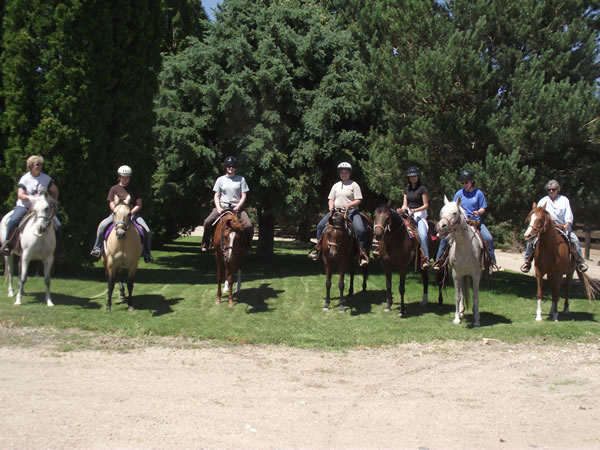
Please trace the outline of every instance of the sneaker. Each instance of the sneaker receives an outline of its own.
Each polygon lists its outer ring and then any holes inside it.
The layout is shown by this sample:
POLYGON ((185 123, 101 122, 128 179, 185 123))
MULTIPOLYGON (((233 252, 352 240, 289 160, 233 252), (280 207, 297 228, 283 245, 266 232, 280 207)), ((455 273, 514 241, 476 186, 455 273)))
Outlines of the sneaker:
POLYGON ((98 258, 101 256, 102 252, 102 250, 98 247, 94 247, 90 253, 90 255, 94 256, 94 257, 98 258))
POLYGON ((421 265, 421 269, 425 271, 425 270, 429 270, 430 266, 428 261, 423 261, 421 265))
POLYGON ((369 264, 369 261, 367 257, 361 256, 359 264, 360 267, 363 267, 369 264))
POLYGON ((580 272, 584 273, 588 270, 588 266, 585 263, 581 262, 582 263, 579 263, 577 267, 580 272))
POLYGON ((531 262, 525 262, 520 268, 520 270, 524 273, 528 273, 530 271, 531 267, 531 262))

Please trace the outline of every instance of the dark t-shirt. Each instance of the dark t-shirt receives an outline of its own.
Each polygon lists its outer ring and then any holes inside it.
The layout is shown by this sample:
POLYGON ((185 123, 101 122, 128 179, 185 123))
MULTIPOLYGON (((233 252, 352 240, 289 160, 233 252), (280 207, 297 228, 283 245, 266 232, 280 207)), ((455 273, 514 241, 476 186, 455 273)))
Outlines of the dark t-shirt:
POLYGON ((427 194, 428 192, 427 188, 423 185, 420 185, 416 190, 411 187, 405 188, 404 193, 407 197, 408 207, 411 209, 422 207, 424 203, 422 198, 423 194, 427 194))
POLYGON ((107 199, 109 202, 114 200, 115 194, 123 202, 129 194, 131 197, 130 204, 135 206, 137 199, 141 197, 137 188, 133 185, 129 184, 126 186, 122 186, 118 184, 111 187, 108 194, 107 199))

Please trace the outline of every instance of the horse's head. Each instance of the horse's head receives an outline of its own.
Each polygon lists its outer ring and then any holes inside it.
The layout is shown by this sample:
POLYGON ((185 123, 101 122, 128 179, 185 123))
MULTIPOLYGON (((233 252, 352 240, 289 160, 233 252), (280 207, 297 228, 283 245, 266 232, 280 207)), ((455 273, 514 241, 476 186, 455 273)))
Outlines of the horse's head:
POLYGON ((450 202, 446 196, 444 196, 444 205, 440 212, 440 220, 436 226, 436 230, 440 236, 444 236, 456 230, 462 222, 464 218, 464 211, 460 205, 460 198, 455 202, 450 202))
POLYGON ((129 194, 123 202, 115 195, 114 201, 115 205, 113 212, 113 220, 115 232, 118 239, 124 239, 131 225, 132 218, 131 209, 131 204, 130 206, 131 198, 129 194))
POLYGON ((526 223, 528 223, 528 227, 524 235, 525 240, 530 240, 540 235, 539 234, 547 229, 547 224, 551 222, 550 216, 543 206, 539 207, 534 201, 532 209, 526 219, 526 223))
POLYGON ((387 205, 381 205, 376 208, 374 215, 373 223, 374 235, 375 241, 379 241, 383 239, 384 234, 390 227, 392 220, 392 212, 391 208, 387 205))
POLYGON ((345 217, 341 212, 336 210, 332 214, 329 219, 327 225, 325 232, 326 242, 329 254, 332 258, 336 257, 343 240, 347 237, 347 233, 345 229, 345 217))
POLYGON ((240 245, 244 230, 244 224, 232 212, 222 217, 218 222, 216 231, 219 235, 219 240, 220 244, 219 247, 224 257, 225 262, 228 263, 233 259, 234 255, 238 254, 239 252, 240 245))
POLYGON ((44 191, 44 193, 38 196, 33 196, 32 208, 35 214, 35 234, 40 235, 45 234, 53 223, 53 219, 56 212, 57 206, 56 202, 48 191, 44 191))

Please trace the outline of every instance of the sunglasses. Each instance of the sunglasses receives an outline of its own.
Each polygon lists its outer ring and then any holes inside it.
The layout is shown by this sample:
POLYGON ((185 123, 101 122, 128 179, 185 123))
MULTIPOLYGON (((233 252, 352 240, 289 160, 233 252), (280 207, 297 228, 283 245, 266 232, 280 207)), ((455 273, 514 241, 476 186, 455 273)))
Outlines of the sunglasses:
POLYGON ((553 192, 557 191, 557 188, 548 188, 547 191, 549 192, 553 192))
POLYGON ((38 167, 36 166, 43 166, 43 163, 35 163, 31 165, 38 167))

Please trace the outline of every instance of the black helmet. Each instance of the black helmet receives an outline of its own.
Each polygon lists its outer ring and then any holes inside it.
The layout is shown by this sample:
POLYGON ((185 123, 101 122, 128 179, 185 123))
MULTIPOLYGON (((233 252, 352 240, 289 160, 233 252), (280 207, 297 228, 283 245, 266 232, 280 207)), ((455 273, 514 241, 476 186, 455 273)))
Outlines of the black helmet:
POLYGON ((237 167, 237 161, 235 157, 233 156, 230 156, 226 157, 223 163, 225 167, 226 167, 230 166, 237 167))
POLYGON ((475 178, 474 172, 470 170, 463 170, 460 172, 459 179, 461 181, 473 181, 475 178))
POLYGON ((420 171, 418 167, 416 167, 412 166, 407 169, 406 175, 407 177, 416 176, 420 176, 420 171))

